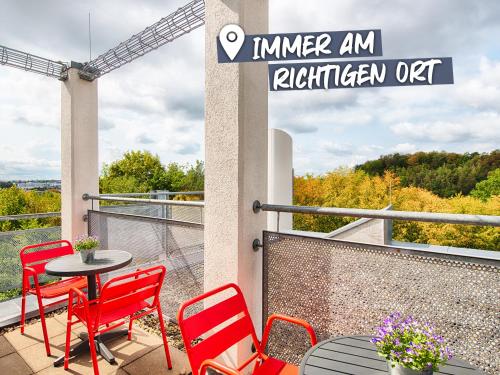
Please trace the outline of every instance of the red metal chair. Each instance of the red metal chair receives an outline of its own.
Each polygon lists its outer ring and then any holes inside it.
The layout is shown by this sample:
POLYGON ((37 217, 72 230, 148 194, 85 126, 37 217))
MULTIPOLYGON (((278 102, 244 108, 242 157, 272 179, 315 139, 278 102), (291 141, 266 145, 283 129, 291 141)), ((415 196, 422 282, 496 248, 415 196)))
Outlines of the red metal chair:
POLYGON ((59 301, 43 306, 43 300, 62 296, 67 294, 71 288, 81 289, 87 287, 87 281, 85 277, 74 277, 51 283, 44 285, 39 284, 38 275, 45 273, 45 265, 52 259, 66 255, 73 254, 74 250, 72 246, 68 241, 62 240, 51 242, 38 244, 27 246, 21 249, 20 254, 21 263, 23 268, 22 293, 21 326, 21 333, 24 334, 25 317, 26 309, 26 294, 32 294, 37 296, 37 298, 47 356, 50 356, 50 348, 44 313, 45 308, 61 302, 59 301), (30 276, 33 280, 33 287, 30 281, 30 276))
POLYGON ((298 374, 298 368, 281 360, 267 356, 264 352, 272 325, 275 320, 281 320, 304 327, 309 334, 312 346, 316 344, 317 340, 314 331, 310 325, 303 320, 275 314, 269 317, 263 335, 262 343, 259 343, 243 296, 239 287, 234 284, 228 284, 194 298, 182 304, 178 313, 178 321, 190 363, 193 375, 205 375, 208 368, 214 369, 219 372, 230 375, 241 375, 243 369, 254 361, 253 375, 272 375, 276 374, 285 375, 298 374), (213 360, 231 347, 247 337, 251 338, 256 351, 236 369, 230 368, 213 360), (202 311, 185 318, 186 308, 228 290, 233 290, 235 294, 202 311), (211 330, 225 323, 224 327, 215 332, 211 330))
POLYGON ((71 326, 76 323, 81 322, 86 326, 88 331, 91 356, 93 364, 94 374, 99 374, 95 345, 90 344, 95 342, 95 336, 111 330, 128 322, 128 339, 131 340, 132 324, 134 320, 157 311, 159 320, 168 368, 172 368, 171 361, 160 302, 159 295, 167 269, 163 266, 156 266, 151 268, 137 271, 129 274, 119 276, 111 279, 104 284, 99 298, 90 302, 79 289, 72 288, 69 293, 68 316, 64 368, 69 369, 69 359, 71 326), (72 305, 73 297, 76 297, 76 303, 72 305), (78 319, 72 322, 73 315, 78 319), (153 298, 152 303, 146 300, 153 298))

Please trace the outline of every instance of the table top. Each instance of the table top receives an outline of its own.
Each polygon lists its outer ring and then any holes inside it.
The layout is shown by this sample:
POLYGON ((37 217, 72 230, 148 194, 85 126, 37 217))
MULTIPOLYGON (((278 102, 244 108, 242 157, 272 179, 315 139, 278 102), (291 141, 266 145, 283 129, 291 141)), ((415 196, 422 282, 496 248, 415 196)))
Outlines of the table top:
MULTIPOLYGON (((376 348, 374 344, 370 342, 371 336, 346 336, 344 337, 338 337, 326 340, 319 343, 313 347, 307 352, 300 365, 300 374, 311 375, 349 374, 360 375, 388 375, 388 366, 385 359, 377 354, 376 348)), ((451 375, 482 375, 484 372, 461 360, 454 358, 445 365, 441 367, 442 372, 451 375)))
POLYGON ((60 257, 51 261, 46 264, 45 271, 47 274, 57 276, 85 276, 108 272, 114 270, 121 268, 129 264, 132 260, 132 255, 126 251, 116 250, 96 250, 94 254, 94 260, 90 263, 83 263, 78 252, 74 254, 60 257))

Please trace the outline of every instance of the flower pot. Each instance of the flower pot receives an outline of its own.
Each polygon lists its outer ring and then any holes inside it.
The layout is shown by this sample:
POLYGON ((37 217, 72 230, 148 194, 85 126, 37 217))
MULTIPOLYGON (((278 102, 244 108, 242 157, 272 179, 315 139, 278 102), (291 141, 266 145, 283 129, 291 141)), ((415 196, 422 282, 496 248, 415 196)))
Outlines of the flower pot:
POLYGON ((92 262, 94 259, 94 253, 96 249, 97 248, 92 248, 94 249, 89 249, 81 250, 79 251, 81 259, 83 263, 92 263, 92 262))
POLYGON ((394 364, 393 368, 391 362, 387 361, 388 367, 388 373, 391 375, 430 375, 434 374, 432 368, 422 371, 415 370, 410 368, 404 367, 398 364, 394 364))

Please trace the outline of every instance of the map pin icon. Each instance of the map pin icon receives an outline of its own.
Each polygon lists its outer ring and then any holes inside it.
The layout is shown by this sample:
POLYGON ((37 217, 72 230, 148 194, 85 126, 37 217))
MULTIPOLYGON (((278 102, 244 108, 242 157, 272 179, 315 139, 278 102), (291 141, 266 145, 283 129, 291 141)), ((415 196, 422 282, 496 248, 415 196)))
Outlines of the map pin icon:
POLYGON ((243 30, 239 25, 233 24, 229 24, 222 28, 219 34, 219 39, 222 46, 228 57, 233 61, 243 45, 245 38, 245 34, 243 30))

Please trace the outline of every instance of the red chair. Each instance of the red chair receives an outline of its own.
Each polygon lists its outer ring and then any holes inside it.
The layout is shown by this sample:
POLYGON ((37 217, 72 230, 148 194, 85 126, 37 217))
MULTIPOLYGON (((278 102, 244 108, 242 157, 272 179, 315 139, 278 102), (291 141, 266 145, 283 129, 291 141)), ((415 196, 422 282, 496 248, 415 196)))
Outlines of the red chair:
POLYGON ((104 284, 99 298, 90 302, 79 289, 73 288, 69 292, 67 333, 64 366, 67 371, 69 367, 69 359, 71 327, 75 323, 81 322, 87 327, 94 374, 99 375, 95 345, 93 345, 95 336, 111 330, 126 323, 128 317, 128 339, 131 340, 132 324, 134 320, 157 311, 159 320, 168 368, 172 368, 171 361, 160 302, 159 295, 165 276, 166 270, 164 266, 157 266, 120 276, 111 279, 104 284), (73 296, 77 298, 75 305, 71 303, 73 296), (78 319, 72 322, 73 315, 78 319), (152 302, 145 301, 152 298, 152 302))
POLYGON ((61 302, 59 301, 43 306, 43 300, 62 296, 67 294, 71 288, 83 289, 87 287, 87 281, 85 277, 74 277, 51 283, 44 285, 39 284, 38 275, 45 273, 45 265, 52 259, 66 255, 73 254, 74 250, 72 246, 68 241, 62 240, 51 242, 38 244, 27 246, 21 249, 20 254, 21 263, 23 268, 22 293, 21 326, 21 333, 24 334, 26 295, 32 294, 37 296, 38 305, 47 355, 50 356, 50 348, 44 313, 45 308, 61 302), (33 288, 30 280, 30 276, 33 280, 33 288))
POLYGON ((193 375, 204 375, 209 367, 224 374, 233 375, 240 375, 245 367, 254 362, 252 374, 257 375, 272 375, 276 374, 287 375, 298 374, 298 367, 268 356, 264 352, 272 325, 275 320, 281 320, 304 327, 309 334, 312 346, 316 344, 317 340, 313 329, 308 323, 302 320, 281 315, 273 315, 269 317, 263 335, 262 343, 259 343, 242 292, 236 284, 228 284, 183 303, 178 311, 178 321, 190 363, 193 375), (251 338, 256 351, 236 369, 230 368, 213 360, 231 347, 247 337, 251 338), (227 290, 233 290, 235 294, 204 310, 188 317, 184 317, 186 308, 227 290), (226 322, 225 326, 216 332, 210 331, 226 322))

